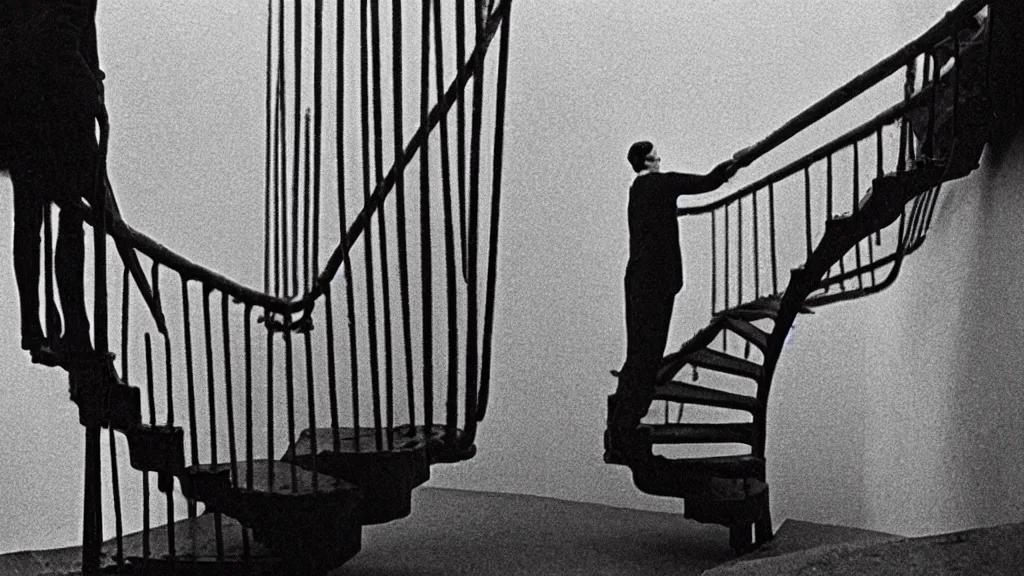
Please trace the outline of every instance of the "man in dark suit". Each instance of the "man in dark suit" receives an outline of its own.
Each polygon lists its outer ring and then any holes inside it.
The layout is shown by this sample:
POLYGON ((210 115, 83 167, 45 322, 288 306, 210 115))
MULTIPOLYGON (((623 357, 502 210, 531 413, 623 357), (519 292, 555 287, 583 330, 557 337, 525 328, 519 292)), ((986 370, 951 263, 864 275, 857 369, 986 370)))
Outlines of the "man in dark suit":
POLYGON ((740 166, 731 160, 721 163, 706 175, 665 172, 660 171, 660 158, 652 143, 641 140, 630 147, 627 158, 637 175, 629 191, 628 218, 630 241, 630 254, 625 273, 627 352, 615 396, 615 408, 609 422, 609 449, 606 453, 607 462, 626 461, 644 450, 638 434, 638 427, 653 398, 656 374, 663 357, 675 296, 683 286, 676 200, 679 196, 699 194, 715 190, 730 178, 740 166))
MULTIPOLYGON (((102 73, 99 69, 94 21, 95 0, 0 0, 0 169, 8 170, 14 187, 14 266, 21 304, 21 346, 35 357, 47 347, 39 319, 40 233, 44 204, 51 201, 66 204, 84 198, 92 203, 98 150, 95 134, 95 120, 104 113, 102 102, 102 73)), ((61 210, 55 262, 55 268, 65 326, 59 347, 71 355, 92 351, 84 297, 84 236, 81 217, 61 210)))

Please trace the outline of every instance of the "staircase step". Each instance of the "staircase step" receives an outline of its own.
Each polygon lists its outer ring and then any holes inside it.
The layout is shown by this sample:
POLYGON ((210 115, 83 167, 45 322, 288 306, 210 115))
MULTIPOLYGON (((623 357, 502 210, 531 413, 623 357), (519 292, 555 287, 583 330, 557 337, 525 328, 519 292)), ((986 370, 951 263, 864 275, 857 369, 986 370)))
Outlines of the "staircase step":
POLYGON ((295 463, 303 468, 345 480, 359 487, 362 495, 358 518, 362 524, 378 524, 407 516, 411 510, 411 494, 413 489, 429 479, 430 473, 427 451, 427 439, 422 435, 408 436, 394 433, 389 444, 386 432, 382 433, 382 448, 378 450, 375 430, 364 428, 319 428, 314 432, 309 429, 304 430, 295 444, 288 449, 281 461, 295 463), (314 440, 316 444, 316 458, 312 452, 314 440))
POLYGON ((779 308, 781 298, 777 296, 763 296, 742 304, 715 313, 716 316, 726 316, 745 319, 749 321, 767 318, 774 319, 777 315, 779 308))
MULTIPOLYGON (((749 322, 764 319, 776 319, 781 302, 781 296, 764 296, 731 308, 716 312, 714 316, 724 316, 744 320, 749 322)), ((803 305, 798 312, 808 314, 814 314, 813 310, 803 305)))
POLYGON ((742 410, 753 413, 758 410, 760 405, 756 397, 737 394, 677 381, 672 381, 656 386, 654 400, 662 400, 682 403, 742 410))
POLYGON ((223 513, 238 520, 245 526, 252 529, 254 537, 278 556, 307 562, 317 566, 338 566, 357 552, 361 541, 361 525, 358 520, 359 489, 349 482, 278 461, 258 460, 249 463, 192 466, 187 471, 188 481, 183 483, 183 491, 187 497, 202 501, 210 511, 223 513), (252 489, 247 489, 247 476, 251 468, 253 479, 252 489))
POLYGON ((130 429, 141 424, 141 401, 140 390, 136 387, 128 385, 119 379, 113 365, 113 354, 104 354, 91 357, 69 370, 69 386, 71 399, 78 406, 80 423, 84 426, 97 425, 123 430, 130 429))
POLYGON ((640 490, 647 494, 685 499, 684 516, 702 522, 734 526, 756 522, 767 509, 768 486, 762 479, 764 475, 764 460, 750 455, 705 458, 673 459, 655 456, 631 467, 634 483, 640 490))
POLYGON ((158 484, 160 491, 165 492, 173 490, 173 477, 182 475, 185 470, 185 460, 184 437, 182 428, 175 426, 159 426, 141 425, 128 430, 125 435, 128 441, 131 466, 136 470, 159 473, 158 484))
POLYGON ((767 350, 768 346, 768 334, 748 321, 740 318, 727 316, 724 318, 725 326, 755 346, 763 352, 767 350))
MULTIPOLYGON (((123 536, 124 556, 137 573, 152 575, 176 574, 209 576, 218 575, 265 575, 287 573, 288 567, 266 547, 250 538, 246 555, 242 536, 244 528, 237 520, 226 516, 220 517, 221 552, 218 557, 216 534, 217 530, 215 514, 205 513, 193 519, 186 519, 175 522, 172 527, 165 525, 150 529, 148 536, 148 554, 143 545, 144 534, 140 532, 123 536), (173 529, 174 555, 169 548, 168 534, 173 529)), ((111 541, 103 546, 108 554, 116 553, 116 545, 111 541)))
POLYGON ((753 441, 754 428, 752 423, 685 423, 683 424, 664 424, 650 425, 649 439, 652 444, 684 444, 707 443, 739 443, 751 445, 753 441))
POLYGON ((432 465, 438 463, 455 463, 471 459, 476 453, 476 444, 468 444, 463 430, 436 423, 428 427, 424 425, 411 426, 407 424, 394 428, 394 437, 397 441, 416 443, 422 440, 426 441, 428 463, 432 465))
POLYGON ((720 352, 705 348, 687 355, 687 362, 698 367, 752 379, 759 382, 763 373, 762 367, 755 363, 720 352))

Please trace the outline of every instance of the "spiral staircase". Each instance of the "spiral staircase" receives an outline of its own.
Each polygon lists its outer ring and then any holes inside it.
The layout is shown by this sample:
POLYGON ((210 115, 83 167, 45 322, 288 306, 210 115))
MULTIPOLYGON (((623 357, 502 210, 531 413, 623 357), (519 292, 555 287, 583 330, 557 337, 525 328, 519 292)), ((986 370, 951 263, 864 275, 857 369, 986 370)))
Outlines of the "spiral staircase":
MULTIPOLYGON (((734 156, 744 166, 902 68, 907 71, 902 102, 820 148, 744 188, 705 205, 678 209, 679 217, 711 216, 712 314, 709 323, 661 361, 649 414, 640 427, 640 452, 621 455, 606 451, 606 462, 629 466, 635 486, 645 493, 684 499, 684 515, 695 520, 728 526, 732 547, 744 552, 773 538, 765 450, 768 401, 777 366, 797 316, 829 304, 861 298, 885 289, 895 281, 904 258, 923 243, 942 183, 968 176, 979 164, 1000 99, 1000 75, 1008 44, 993 57, 993 47, 1012 40, 1008 28, 1020 23, 1020 8, 999 2, 962 2, 922 36, 810 108, 758 144, 734 156), (800 208, 806 228, 782 230, 776 227, 777 188, 791 176, 804 193, 800 208), (847 164, 852 158, 851 211, 835 215, 834 157, 848 151, 847 164), (686 457, 655 455, 666 445, 746 445, 745 453, 686 457), (728 421, 683 422, 684 409, 692 406, 718 408, 728 421), (797 255, 787 284, 779 286, 778 255, 787 242, 797 255), (861 142, 875 143, 875 166, 861 166, 861 142), (899 141, 893 168, 885 169, 886 141, 899 141), (664 419, 651 423, 657 404, 664 403, 664 419), (812 174, 825 176, 824 186, 812 186, 812 174), (698 377, 726 386, 697 384, 698 377), (813 206, 827 204, 823 219, 813 206), (860 189, 866 179, 871 185, 862 196, 860 189), (917 66, 924 63, 924 72, 918 82, 917 66)), ((610 395, 608 404, 609 434, 618 397, 610 395)))

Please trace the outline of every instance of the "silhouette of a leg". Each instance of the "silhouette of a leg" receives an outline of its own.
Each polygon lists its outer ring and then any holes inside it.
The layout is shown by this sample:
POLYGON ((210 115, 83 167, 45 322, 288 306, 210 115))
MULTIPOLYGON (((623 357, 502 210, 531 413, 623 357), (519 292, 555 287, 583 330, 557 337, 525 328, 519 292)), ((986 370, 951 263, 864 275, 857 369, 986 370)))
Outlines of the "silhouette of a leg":
POLYGON ((84 268, 84 236, 82 220, 70 214, 66 211, 62 211, 59 220, 58 238, 55 256, 55 273, 65 325, 65 331, 62 346, 66 352, 81 353, 91 350, 89 330, 90 326, 86 311, 83 282, 84 268))
POLYGON ((639 449, 637 428, 648 410, 654 395, 657 372, 664 354, 675 294, 632 291, 627 287, 626 317, 627 329, 627 357, 622 370, 616 392, 616 407, 611 419, 613 441, 625 454, 639 449))
POLYGON ((44 198, 38 170, 18 167, 10 170, 14 189, 14 226, 13 253, 14 271, 20 299, 22 349, 32 351, 38 350, 45 342, 39 316, 40 237, 44 198))

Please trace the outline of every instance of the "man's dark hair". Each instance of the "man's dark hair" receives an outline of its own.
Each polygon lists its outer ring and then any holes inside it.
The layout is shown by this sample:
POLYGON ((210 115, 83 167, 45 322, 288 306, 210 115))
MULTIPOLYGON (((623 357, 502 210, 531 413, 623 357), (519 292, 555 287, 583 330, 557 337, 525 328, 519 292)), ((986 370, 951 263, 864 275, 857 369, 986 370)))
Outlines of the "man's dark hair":
POLYGON ((627 159, 635 172, 641 172, 645 167, 645 160, 647 156, 653 149, 653 144, 648 141, 638 141, 631 145, 627 155, 627 159))

